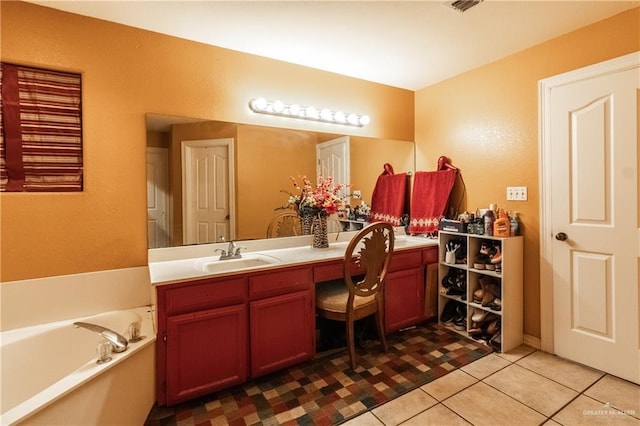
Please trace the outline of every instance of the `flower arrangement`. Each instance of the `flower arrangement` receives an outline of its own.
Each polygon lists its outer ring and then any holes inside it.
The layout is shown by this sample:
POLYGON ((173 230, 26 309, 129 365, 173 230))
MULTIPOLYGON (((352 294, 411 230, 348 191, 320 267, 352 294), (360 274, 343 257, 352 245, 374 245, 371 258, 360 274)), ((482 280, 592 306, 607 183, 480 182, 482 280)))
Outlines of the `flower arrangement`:
POLYGON ((300 215, 309 214, 319 214, 327 216, 336 213, 341 202, 342 202, 343 192, 349 185, 341 184, 335 184, 332 177, 319 177, 317 185, 314 187, 311 182, 306 176, 300 177, 301 182, 299 185, 294 177, 290 177, 293 185, 297 192, 296 194, 289 193, 289 205, 293 205, 300 215))

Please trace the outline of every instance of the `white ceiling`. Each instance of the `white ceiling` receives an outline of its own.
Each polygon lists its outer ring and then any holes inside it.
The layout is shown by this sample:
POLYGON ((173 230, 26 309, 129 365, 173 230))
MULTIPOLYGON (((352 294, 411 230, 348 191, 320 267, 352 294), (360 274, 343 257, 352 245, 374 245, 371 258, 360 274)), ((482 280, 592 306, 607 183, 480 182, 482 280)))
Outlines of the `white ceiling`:
POLYGON ((303 1, 210 1, 67 1, 29 0, 46 6, 192 40, 406 89, 417 90, 623 11, 640 5, 640 1, 572 1, 488 0, 462 14, 448 7, 446 1, 303 1))

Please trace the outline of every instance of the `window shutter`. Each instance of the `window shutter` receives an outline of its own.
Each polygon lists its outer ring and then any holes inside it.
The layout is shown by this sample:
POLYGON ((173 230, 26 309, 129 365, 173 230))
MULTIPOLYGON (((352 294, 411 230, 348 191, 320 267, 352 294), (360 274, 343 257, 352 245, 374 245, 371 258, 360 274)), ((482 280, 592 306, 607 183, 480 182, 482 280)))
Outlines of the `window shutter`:
POLYGON ((81 86, 81 74, 53 71, 4 63, 0 63, 0 88, 2 119, 0 125, 0 191, 52 192, 69 191, 82 191, 83 181, 81 86))

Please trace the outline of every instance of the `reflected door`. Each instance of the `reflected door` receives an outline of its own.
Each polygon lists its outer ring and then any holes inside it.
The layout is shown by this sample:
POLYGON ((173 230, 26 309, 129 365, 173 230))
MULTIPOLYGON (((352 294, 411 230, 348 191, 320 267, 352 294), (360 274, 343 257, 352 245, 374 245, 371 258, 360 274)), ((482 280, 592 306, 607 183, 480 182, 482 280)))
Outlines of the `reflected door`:
POLYGON ((231 230, 231 221, 232 217, 230 197, 231 179, 230 156, 232 144, 232 139, 215 139, 217 140, 182 141, 183 165, 183 244, 195 244, 216 242, 222 239, 228 240, 233 237, 231 230))
POLYGON ((316 152, 317 158, 317 175, 325 177, 332 176, 336 184, 348 184, 350 179, 350 171, 349 166, 350 162, 349 153, 349 137, 346 136, 318 144, 316 152))
POLYGON ((168 212, 170 192, 168 184, 168 150, 164 148, 149 147, 147 150, 147 198, 148 220, 148 248, 158 248, 170 246, 170 236, 171 234, 169 226, 170 222, 168 212))

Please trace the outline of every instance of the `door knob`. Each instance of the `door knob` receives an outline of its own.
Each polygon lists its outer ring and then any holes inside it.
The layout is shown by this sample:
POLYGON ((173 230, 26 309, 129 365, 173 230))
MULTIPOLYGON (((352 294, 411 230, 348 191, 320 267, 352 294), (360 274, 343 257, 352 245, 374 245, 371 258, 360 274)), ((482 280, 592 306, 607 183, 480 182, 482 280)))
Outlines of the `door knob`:
POLYGON ((564 241, 568 239, 568 235, 567 234, 563 232, 560 232, 555 235, 555 238, 560 241, 564 241))

